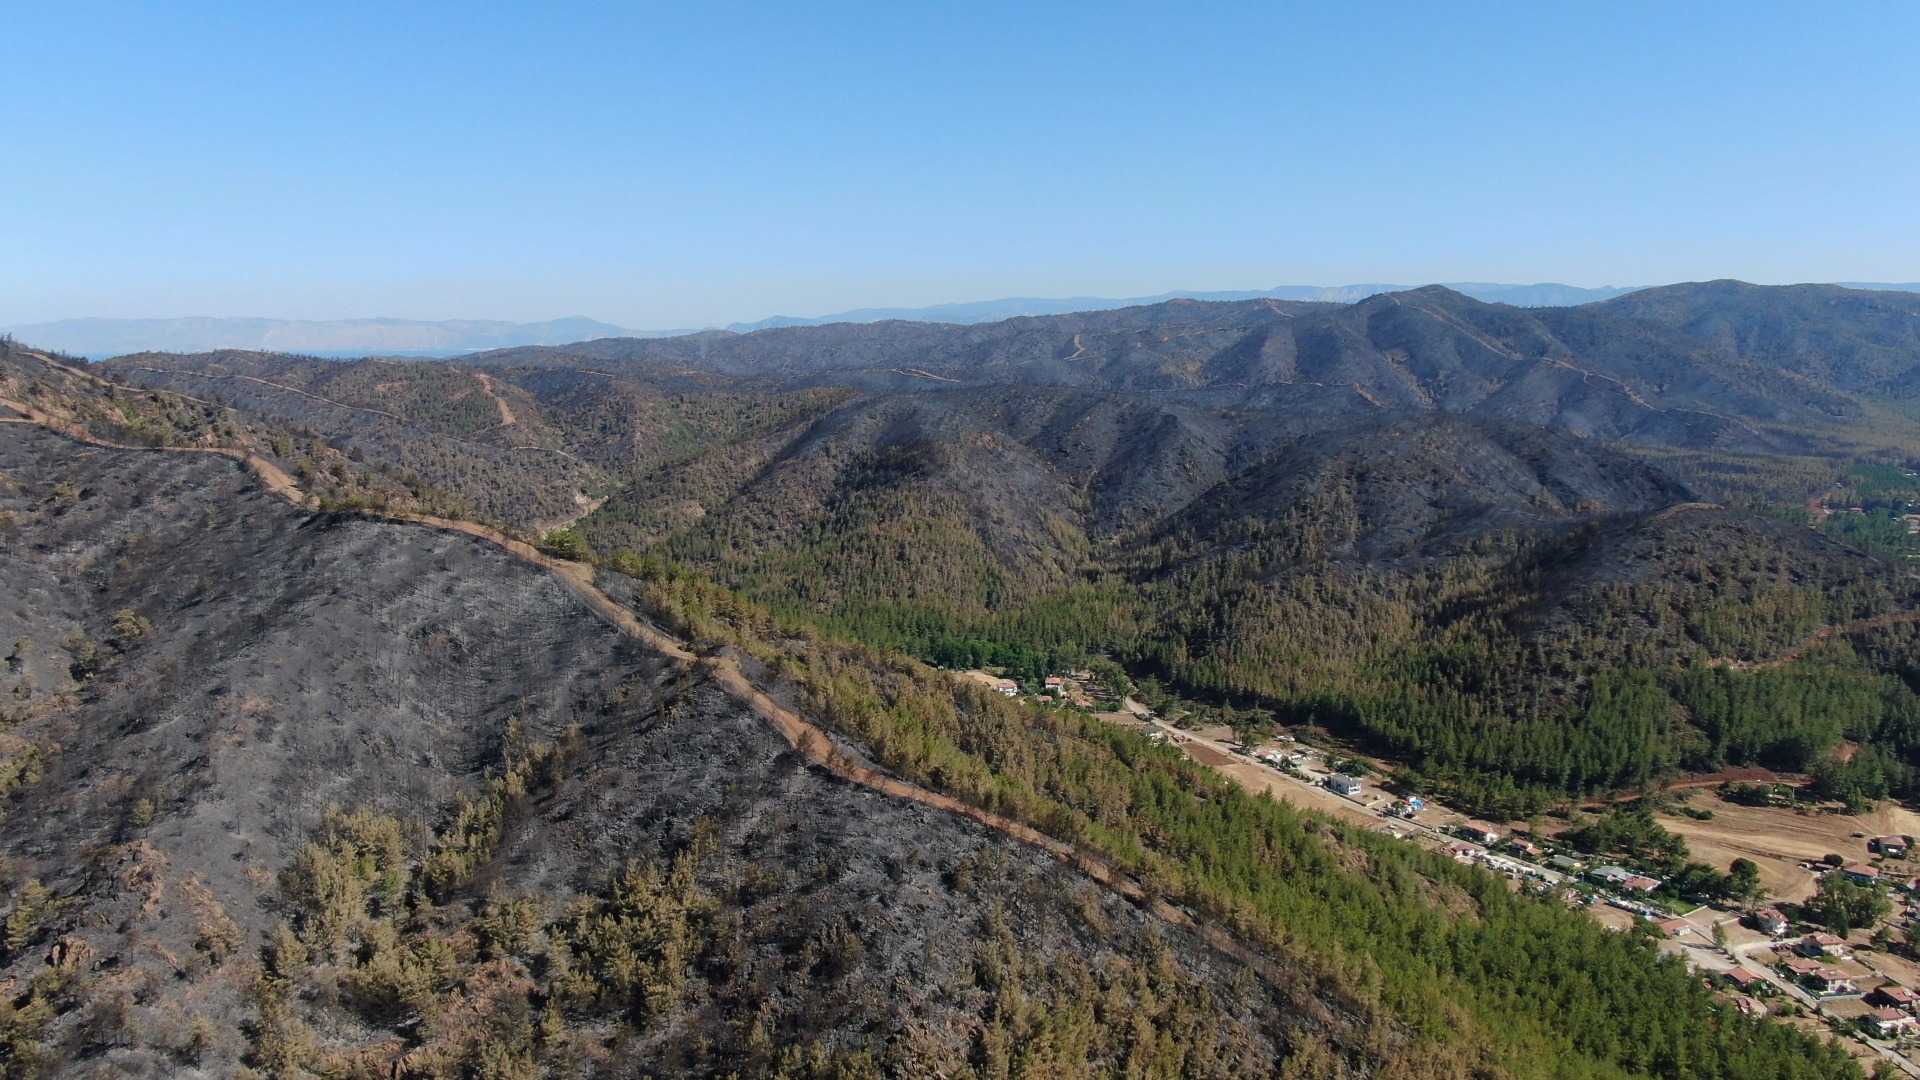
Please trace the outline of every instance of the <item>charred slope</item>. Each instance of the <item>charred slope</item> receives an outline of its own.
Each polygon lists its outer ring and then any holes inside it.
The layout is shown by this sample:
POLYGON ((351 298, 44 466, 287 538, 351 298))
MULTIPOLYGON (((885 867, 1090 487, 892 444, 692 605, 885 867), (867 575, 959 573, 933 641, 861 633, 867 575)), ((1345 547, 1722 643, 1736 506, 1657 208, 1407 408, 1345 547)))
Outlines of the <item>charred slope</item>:
MULTIPOLYGON (((1738 281, 1724 280, 1659 287, 1574 310, 1590 318, 1622 320, 1657 329, 1696 343, 1714 355, 1736 357, 1756 366, 1792 373, 1813 384, 1879 396, 1910 397, 1920 390, 1920 296, 1910 293, 1857 290, 1830 285, 1757 286, 1738 281)), ((1566 319, 1568 315, 1556 313, 1549 318, 1566 319)))
POLYGON ((740 376, 800 377, 865 375, 868 379, 931 387, 944 380, 1114 386, 1164 389, 1197 385, 1194 375, 1216 358, 1257 348, 1268 332, 1305 312, 1334 309, 1337 305, 1268 301, 1214 303, 1179 300, 1144 307, 1016 319, 976 326, 897 322, 782 328, 742 335, 719 331, 669 339, 611 339, 562 347, 475 354, 462 362, 490 364, 577 363, 579 358, 639 362, 740 376))
POLYGON ((1913 584, 1895 569, 1809 529, 1719 508, 1642 458, 1555 430, 1447 413, 1400 411, 1355 424, 1057 388, 991 387, 859 399, 775 440, 741 443, 716 470, 636 487, 581 523, 597 549, 645 551, 700 569, 790 619, 953 666, 1002 665, 1035 679, 1088 652, 1109 654, 1184 689, 1351 735, 1495 813, 1522 815, 1564 794, 1640 786, 1677 767, 1713 769, 1733 760, 1702 750, 1693 706, 1658 686, 1631 699, 1631 716, 1596 716, 1621 677, 1675 683, 1691 665, 1763 661, 1821 629, 1910 609, 1913 584))
MULTIPOLYGON (((428 364, 334 363, 252 354, 123 358, 104 367, 133 384, 213 396, 252 415, 313 426, 340 447, 452 495, 479 515, 524 527, 570 519, 591 499, 629 486, 631 530, 603 538, 629 547, 691 520, 748 481, 739 468, 697 460, 751 444, 785 454, 796 423, 821 417, 829 429, 878 412, 907 417, 943 444, 970 426, 983 437, 1009 436, 1075 485, 1094 533, 1150 525, 1303 432, 1362 429, 1415 412, 1553 429, 1594 442, 1698 455, 1853 454, 1866 383, 1835 368, 1814 370, 1802 351, 1843 344, 1840 366, 1894 370, 1905 355, 1893 301, 1837 288, 1813 311, 1799 291, 1715 284, 1658 290, 1584 308, 1526 310, 1482 303, 1440 287, 1376 296, 1354 305, 1184 302, 974 326, 895 323, 823 326, 649 340, 613 339, 559 349, 502 352, 467 359, 486 373, 428 364), (1774 308, 1791 309, 1798 331, 1765 330, 1774 308), (704 475, 693 493, 669 471, 689 464, 704 475), (853 393, 855 410, 826 414, 853 393), (1716 297, 1710 317, 1687 315, 1716 297), (1110 453, 1131 443, 1145 454, 1110 453)), ((1016 497, 1031 463, 981 460, 976 478, 1011 476, 1016 497)))
MULTIPOLYGON (((98 369, 115 380, 213 401, 289 430, 292 444, 308 433, 353 460, 377 462, 386 470, 445 497, 439 510, 523 527, 574 516, 588 497, 608 485, 603 463, 569 450, 551 417, 528 395, 508 383, 442 365, 371 360, 339 361, 232 351, 186 356, 143 354, 124 357, 98 369)), ((280 450, 280 457, 295 452, 291 445, 280 450)))
POLYGON ((1859 418, 1854 392, 1884 392, 1895 384, 1847 374, 1863 365, 1883 374, 1920 365, 1920 348, 1911 339, 1911 298, 1828 288, 1816 310, 1796 291, 1742 286, 1730 296, 1716 286, 1677 286, 1574 309, 1522 309, 1476 301, 1443 287, 1432 286, 1343 305, 1178 301, 1117 311, 1016 319, 976 327, 894 323, 785 328, 740 335, 716 332, 675 339, 613 339, 557 348, 483 354, 460 362, 505 365, 623 364, 636 370, 702 372, 899 391, 936 389, 953 383, 1046 385, 1150 392, 1203 391, 1214 404, 1271 405, 1335 416, 1360 416, 1379 409, 1421 409, 1564 427, 1578 435, 1670 446, 1776 448, 1781 437, 1769 424, 1821 428, 1859 418), (1837 349, 1839 368, 1805 359, 1837 349), (1727 301, 1711 305, 1689 289, 1727 301))
MULTIPOLYGON (((1439 411, 1562 428, 1582 437, 1692 449, 1780 450, 1863 417, 1859 397, 1907 396, 1920 365, 1920 302, 1905 294, 1863 292, 1831 286, 1764 287, 1715 282, 1653 289, 1574 309, 1526 309, 1483 303, 1440 286, 1377 295, 1355 304, 1172 301, 1138 308, 1017 319, 972 326, 895 322, 778 328, 742 335, 718 331, 667 339, 615 339, 479 354, 452 363, 503 369, 554 369, 679 392, 737 391, 762 393, 774 386, 842 386, 877 392, 918 392, 967 385, 1061 386, 1103 391, 1198 394, 1210 405, 1272 407, 1331 418, 1368 416, 1382 410, 1439 411)), ((502 431, 470 379, 386 373, 369 380, 361 369, 227 352, 183 359, 149 355, 110 363, 136 384, 179 387, 181 369, 206 377, 249 365, 294 370, 315 387, 371 382, 372 397, 329 396, 413 417, 466 415, 469 439, 527 445, 540 442, 538 399, 580 408, 579 388, 536 387, 517 373, 530 414, 518 432, 502 431)))
MULTIPOLYGON (((531 1051, 530 993, 559 985, 536 973, 568 956, 557 944, 536 956, 475 928, 501 897, 529 897, 530 939, 569 905, 637 903, 634 881, 674 882, 688 975, 639 1006, 596 1007, 588 990, 568 1017, 541 1023, 540 1053, 588 1072, 714 1072, 787 1053, 892 1054, 897 1075, 949 1070, 972 1055, 993 995, 974 981, 983 961, 1014 991, 1047 1000, 1068 972, 1086 973, 1141 1010, 1184 1009, 1168 1066, 1193 1075, 1261 1075, 1290 1044, 1323 1041, 1334 1021, 1306 988, 1232 982, 1237 968, 1029 849, 961 819, 854 788, 806 768, 767 727, 709 685, 666 668, 601 622, 554 579, 468 537, 397 524, 309 515, 257 490, 231 461, 202 454, 97 450, 23 424, 0 424, 0 500, 10 526, 0 584, 0 627, 8 641, 8 812, 0 837, 12 912, 6 949, 9 1072, 226 1073, 242 1060, 267 1069, 476 1065, 489 1050, 531 1051), (402 912, 373 836, 387 836, 401 861, 439 868, 422 907, 402 912), (491 844, 464 830, 480 807, 497 805, 491 844), (431 955, 440 967, 411 998, 406 966, 431 955), (504 776, 523 786, 496 805, 504 776)), ((1094 1052, 1124 1053, 1120 1034, 1094 1052)))
POLYGON ((1601 518, 1646 515, 1699 497, 1678 481, 1636 459, 1546 430, 1443 415, 1411 414, 1298 438, 1169 517, 1146 543, 1176 538, 1183 548, 1232 547, 1235 537, 1269 530, 1291 521, 1323 538, 1310 562, 1328 558, 1380 562, 1406 557, 1447 555, 1489 532, 1563 528, 1601 518))
POLYGON ((186 356, 140 353, 97 366, 106 376, 132 385, 210 400, 291 432, 280 444, 317 440, 356 463, 368 463, 420 490, 413 500, 436 513, 477 518, 535 532, 578 517, 594 500, 630 482, 635 473, 689 458, 724 436, 821 407, 837 396, 829 392, 781 395, 713 376, 651 380, 567 367, 480 371, 443 364, 372 359, 341 361, 228 351, 186 356))
POLYGON ((1186 560, 1293 528, 1316 556, 1352 560, 1444 557, 1490 531, 1564 528, 1617 515, 1643 515, 1698 497, 1684 485, 1631 457, 1547 430, 1441 414, 1404 412, 1341 425, 1279 413, 1234 412, 1129 395, 1028 388, 978 388, 861 400, 836 409, 774 447, 760 441, 738 447, 722 479, 681 473, 618 495, 581 525, 596 548, 642 550, 657 545, 769 600, 842 614, 859 605, 905 605, 978 618, 1072 589, 1112 563, 1148 557, 1129 552, 1160 546, 1186 560))
POLYGON ((1772 448, 1776 437, 1755 427, 1762 422, 1821 426, 1859 409, 1842 394, 1760 377, 1737 359, 1708 355, 1698 345, 1639 327, 1592 326, 1586 338, 1564 333, 1536 312, 1481 303, 1443 288, 1431 287, 1406 293, 1385 294, 1319 318, 1312 356, 1323 383, 1350 380, 1384 402, 1523 423, 1556 426, 1582 437, 1670 446, 1772 448))
MULTIPOLYGON (((1739 762, 1692 752, 1692 706, 1650 692, 1631 701, 1633 731, 1589 716, 1627 669, 1670 681, 1696 659, 1741 664, 1774 655, 1822 627, 1912 608, 1912 584, 1884 568, 1861 572, 1848 551, 1805 530, 1706 527, 1703 515, 1660 518, 1670 505, 1735 497, 1790 512, 1864 456, 1903 461, 1899 430, 1847 426, 1860 400, 1660 327, 1583 312, 1519 312, 1427 288, 1344 307, 1242 313, 1260 347, 1222 347, 1209 318, 1233 316, 1235 305, 1179 305, 1120 313, 1091 325, 1159 351, 1126 371, 1181 372, 1178 389, 1114 389, 1079 355, 1085 385, 1031 385, 1024 373, 1052 371, 1006 329, 914 327, 913 334, 978 333, 965 369, 901 368, 890 377, 937 388, 914 392, 802 391, 752 407, 753 392, 813 380, 859 383, 828 354, 784 358, 799 375, 743 378, 651 361, 591 360, 485 371, 584 449, 593 429, 618 429, 624 383, 653 388, 687 424, 686 455, 659 458, 578 525, 591 548, 633 569, 648 555, 704 573, 792 621, 947 664, 1009 663, 1032 675, 1101 651, 1190 690, 1323 720, 1453 784, 1516 775, 1532 786, 1516 801, 1457 789, 1491 812, 1523 814, 1553 793, 1640 785, 1667 769, 1739 762), (1545 565, 1550 558, 1636 567, 1618 586, 1590 587, 1545 565), (1671 539, 1660 558, 1636 559, 1633 527, 1654 520, 1671 539), (1791 569, 1808 559, 1846 571, 1838 585, 1791 569), (1555 766, 1575 741, 1592 764, 1575 775, 1555 766), (1621 453, 1686 471, 1680 483, 1621 453), (1488 722, 1519 734, 1474 735, 1488 722)), ((680 345, 749 351, 797 341, 769 333, 680 345)), ((882 349, 890 329, 866 327, 860 348, 882 349)), ((1885 790, 1920 789, 1897 769, 1885 790)))

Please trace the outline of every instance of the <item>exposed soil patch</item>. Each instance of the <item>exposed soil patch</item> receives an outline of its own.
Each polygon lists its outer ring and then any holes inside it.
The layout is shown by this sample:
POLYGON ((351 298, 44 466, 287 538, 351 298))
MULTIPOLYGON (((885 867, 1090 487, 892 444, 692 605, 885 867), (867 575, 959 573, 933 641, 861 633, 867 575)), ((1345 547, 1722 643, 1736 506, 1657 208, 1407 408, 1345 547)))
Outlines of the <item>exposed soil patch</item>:
POLYGON ((504 427, 517 425, 518 421, 516 415, 505 400, 501 397, 491 379, 486 374, 476 372, 475 374, 485 392, 497 408, 500 425, 504 427))
POLYGON ((1727 801, 1704 791, 1689 801, 1692 808, 1713 811, 1710 822, 1676 815, 1659 815, 1660 824, 1684 837, 1694 857, 1723 869, 1735 858, 1750 858, 1760 867, 1762 886, 1773 898, 1796 902, 1811 896, 1815 885, 1815 876, 1798 863, 1819 860, 1831 852, 1864 862, 1869 857, 1864 838, 1853 835, 1914 834, 1920 831, 1920 814, 1895 805, 1883 805, 1870 813, 1854 816, 1814 811, 1803 813, 1791 809, 1750 807, 1727 801))

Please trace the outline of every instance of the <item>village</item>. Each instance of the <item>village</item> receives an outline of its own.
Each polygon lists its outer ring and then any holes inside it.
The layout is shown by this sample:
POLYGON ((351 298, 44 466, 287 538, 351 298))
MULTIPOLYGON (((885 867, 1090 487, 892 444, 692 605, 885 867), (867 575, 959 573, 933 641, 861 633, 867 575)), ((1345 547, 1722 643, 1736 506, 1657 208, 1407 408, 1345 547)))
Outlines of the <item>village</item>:
POLYGON ((1513 886, 1584 909, 1613 931, 1642 934, 1701 975, 1732 1008, 1751 1015, 1771 1015, 1842 1043, 1871 1067, 1875 1060, 1920 1079, 1920 951, 1908 951, 1909 934, 1920 943, 1920 862, 1911 862, 1920 815, 1892 805, 1855 817, 1792 804, 1774 792, 1787 788, 1770 777, 1761 782, 1695 782, 1654 820, 1686 841, 1694 858, 1751 866, 1752 890, 1745 903, 1681 893, 1646 868, 1581 852, 1564 842, 1565 828, 1509 827, 1473 819, 1427 796, 1395 791, 1391 774, 1378 763, 1321 744, 1307 731, 1277 731, 1249 745, 1225 725, 1198 723, 1174 707, 1170 718, 1103 686, 1086 671, 1070 672, 1026 686, 990 671, 960 673, 1016 700, 1073 706, 1174 748, 1253 793, 1269 793, 1298 807, 1417 844, 1506 878, 1513 886), (1808 917, 1808 906, 1829 878, 1853 886, 1873 910, 1843 933, 1808 917))

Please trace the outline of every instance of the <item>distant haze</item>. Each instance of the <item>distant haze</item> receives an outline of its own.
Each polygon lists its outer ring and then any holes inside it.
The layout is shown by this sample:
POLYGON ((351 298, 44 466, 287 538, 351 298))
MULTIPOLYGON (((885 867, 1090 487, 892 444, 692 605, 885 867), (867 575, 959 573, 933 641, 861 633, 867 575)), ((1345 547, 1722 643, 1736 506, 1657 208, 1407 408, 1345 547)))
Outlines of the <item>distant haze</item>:
POLYGON ((557 344, 631 334, 623 328, 579 317, 534 323, 476 320, 425 321, 379 318, 320 321, 249 318, 190 317, 162 319, 83 318, 9 327, 6 332, 25 343, 95 358, 146 351, 187 352, 234 349, 337 356, 385 353, 400 355, 438 355, 489 348, 557 344))
MULTIPOLYGON (((659 337, 694 332, 694 328, 640 331, 579 316, 532 323, 486 320, 429 321, 381 318, 330 320, 188 317, 159 319, 82 318, 13 326, 3 331, 25 343, 94 359, 148 351, 185 353, 232 349, 340 357, 372 354, 434 356, 520 346, 557 345, 613 337, 659 337)), ((1381 293, 1405 291, 1416 286, 1389 284, 1358 284, 1339 286, 1282 286, 1256 291, 1179 291, 1140 297, 1007 298, 915 308, 868 308, 810 317, 778 316, 724 326, 736 334, 777 327, 891 320, 972 324, 1022 317, 1100 310, 1156 303, 1175 298, 1221 301, 1265 298, 1350 303, 1381 293)), ((1595 302, 1637 291, 1646 286, 1585 288, 1555 283, 1518 284, 1446 283, 1448 287, 1482 301, 1528 307, 1560 307, 1595 302)), ((1920 291, 1920 283, 1843 283, 1847 288, 1920 291)))

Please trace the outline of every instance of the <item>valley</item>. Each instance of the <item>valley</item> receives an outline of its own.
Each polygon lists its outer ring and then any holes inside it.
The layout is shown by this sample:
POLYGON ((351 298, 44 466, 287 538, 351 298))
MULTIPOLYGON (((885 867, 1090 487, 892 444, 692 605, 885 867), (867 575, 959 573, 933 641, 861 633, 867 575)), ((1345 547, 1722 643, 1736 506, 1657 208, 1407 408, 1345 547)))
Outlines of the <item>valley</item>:
POLYGON ((1752 859, 1756 891, 1810 927, 1832 917, 1810 861, 1913 824, 1898 802, 1920 795, 1920 683, 1913 638, 1920 585, 1898 544, 1920 429, 1900 412, 1920 299, 1708 282, 1569 309, 1508 309, 1435 287, 1348 303, 1186 302, 963 326, 879 322, 511 349, 448 361, 144 354, 89 365, 8 342, 0 352, 7 598, 6 829, 8 1068, 361 1075, 616 1075, 633 1063, 688 1076, 1040 1075, 1072 1061, 1136 1075, 1425 1077, 1848 1076, 1847 1049, 1757 1018, 1668 959, 1650 922, 1611 932, 1562 894, 1610 859, 1676 882, 1672 906, 1752 859), (1367 790, 1426 797, 1431 827, 1478 820, 1578 855, 1578 873, 1519 856, 1457 858, 1458 838, 1399 839, 1378 811, 1311 784, 1337 759, 1373 763, 1367 790), (931 668, 991 670, 1025 688, 1078 668, 1208 739, 1145 739, 1139 723, 1021 702, 931 668), (1685 792, 1688 776, 1793 775, 1807 813, 1685 792), (1233 750, 1293 730, 1330 756, 1295 781, 1233 750), (1804 359, 1805 326, 1821 319, 1821 362, 1804 359))

